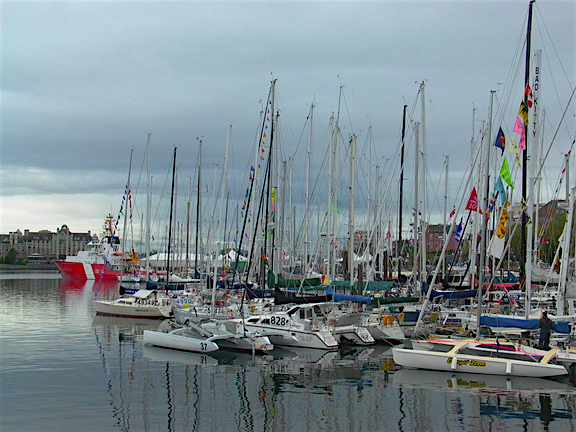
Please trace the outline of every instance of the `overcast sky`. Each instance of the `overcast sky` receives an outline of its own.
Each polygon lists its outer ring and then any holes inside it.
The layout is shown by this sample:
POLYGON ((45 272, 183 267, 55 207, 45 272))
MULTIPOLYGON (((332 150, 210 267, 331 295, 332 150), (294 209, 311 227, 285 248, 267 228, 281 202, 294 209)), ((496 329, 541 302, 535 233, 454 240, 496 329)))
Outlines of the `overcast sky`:
MULTIPOLYGON (((474 129, 477 134, 487 117, 490 91, 496 89, 495 122, 510 134, 523 91, 525 31, 528 1, 161 1, 38 1, 1 1, 1 86, 1 197, 0 231, 55 229, 66 223, 73 232, 99 232, 106 212, 118 213, 127 179, 130 152, 133 148, 132 186, 142 203, 145 192, 142 167, 148 132, 152 132, 153 173, 157 187, 165 185, 174 146, 178 147, 179 190, 185 197, 189 175, 195 177, 199 136, 205 145, 202 160, 207 192, 213 187, 215 171, 222 168, 228 126, 233 125, 229 173, 231 197, 243 197, 262 106, 266 102, 271 80, 277 79, 276 107, 280 112, 282 158, 293 158, 295 184, 304 178, 305 126, 311 102, 315 102, 314 150, 317 172, 325 154, 330 116, 338 110, 339 91, 342 86, 340 124, 343 140, 340 158, 344 158, 347 136, 358 135, 360 171, 379 165, 385 178, 398 172, 384 167, 397 161, 403 106, 413 107, 422 81, 426 86, 426 141, 431 191, 436 189, 445 156, 450 156, 450 206, 456 205, 467 167, 473 130, 472 111, 476 108, 474 129)), ((547 165, 553 190, 563 156, 570 148, 575 127, 575 103, 567 104, 575 83, 575 1, 540 0, 535 4, 532 49, 544 49, 540 107, 546 109, 546 146, 556 133, 547 165)), ((359 201, 367 199, 369 176, 358 177, 359 201)), ((417 103, 413 120, 421 121, 417 103)))

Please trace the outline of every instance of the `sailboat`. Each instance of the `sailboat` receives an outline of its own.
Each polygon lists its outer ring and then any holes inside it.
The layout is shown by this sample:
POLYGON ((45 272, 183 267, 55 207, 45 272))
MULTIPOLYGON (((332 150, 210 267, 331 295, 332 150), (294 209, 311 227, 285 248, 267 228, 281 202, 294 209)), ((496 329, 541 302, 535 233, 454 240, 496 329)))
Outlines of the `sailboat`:
POLYGON ((148 318, 163 319, 172 316, 172 307, 170 303, 170 298, 160 291, 148 290, 137 290, 134 294, 124 295, 119 298, 111 300, 93 300, 92 303, 96 314, 103 315, 128 317, 137 318, 148 318))
MULTIPOLYGON (((476 339, 452 340, 413 341, 412 349, 400 348, 393 348, 394 361, 403 366, 446 371, 457 371, 508 376, 512 375, 521 376, 544 377, 566 375, 569 369, 576 361, 576 350, 555 348, 548 351, 535 348, 520 343, 496 339, 480 338, 479 325, 476 339)), ((528 223, 528 211, 524 210, 521 224, 522 232, 522 245, 521 250, 527 252, 522 263, 522 274, 525 278, 526 293, 525 310, 525 318, 517 321, 522 321, 525 330, 527 323, 534 328, 536 321, 529 322, 531 310, 531 267, 533 262, 531 237, 526 235, 526 227, 528 223)), ((521 107, 527 111, 528 104, 529 60, 533 0, 531 0, 528 14, 525 86, 526 90, 521 107)), ((514 319, 482 315, 482 299, 481 284, 478 285, 477 322, 482 324, 482 320, 488 324, 487 320, 495 319, 495 324, 503 323, 510 324, 514 319)), ((483 224, 481 242, 480 269, 484 269, 487 229, 485 224, 487 219, 483 217, 483 224)), ((526 183, 527 147, 523 152, 523 172, 522 203, 533 194, 526 191, 526 183)), ((518 130, 524 134, 523 139, 527 138, 527 121, 519 120, 518 130)), ((492 91, 487 136, 492 139, 490 131, 492 116, 492 98, 495 92, 492 91)), ((483 210, 486 216, 488 207, 488 194, 485 194, 483 210)), ((487 152, 487 167, 489 167, 489 152, 487 152)), ((480 280, 484 279, 480 272, 480 280)))
POLYGON ((480 340, 476 339, 457 340, 453 339, 444 339, 412 341, 412 349, 393 348, 394 361, 404 366, 411 366, 426 369, 480 373, 499 375, 507 375, 541 377, 558 376, 566 375, 571 367, 576 361, 576 349, 563 349, 555 348, 548 351, 528 346, 517 341, 495 338, 485 338, 480 340), (439 362, 442 357, 445 364, 439 362))
POLYGON ((559 348, 547 351, 522 346, 509 342, 468 339, 459 341, 450 340, 447 344, 440 341, 413 341, 412 349, 394 347, 393 352, 394 362, 402 366, 453 372, 476 373, 494 375, 503 375, 537 377, 549 377, 567 375, 568 371, 566 367, 558 363, 560 352, 559 348))

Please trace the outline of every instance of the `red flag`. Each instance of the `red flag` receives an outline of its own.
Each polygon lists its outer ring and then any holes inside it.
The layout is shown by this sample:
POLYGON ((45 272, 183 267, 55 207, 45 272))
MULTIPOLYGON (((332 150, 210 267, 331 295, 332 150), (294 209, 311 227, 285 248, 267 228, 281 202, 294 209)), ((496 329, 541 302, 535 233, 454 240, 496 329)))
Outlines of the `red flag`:
POLYGON ((478 202, 478 198, 477 193, 475 187, 474 187, 472 191, 469 199, 465 209, 468 210, 472 211, 476 211, 482 214, 482 212, 479 207, 478 202))
POLYGON ((529 84, 528 83, 525 90, 525 94, 528 98, 527 99, 528 108, 531 108, 533 104, 533 94, 531 88, 529 84))

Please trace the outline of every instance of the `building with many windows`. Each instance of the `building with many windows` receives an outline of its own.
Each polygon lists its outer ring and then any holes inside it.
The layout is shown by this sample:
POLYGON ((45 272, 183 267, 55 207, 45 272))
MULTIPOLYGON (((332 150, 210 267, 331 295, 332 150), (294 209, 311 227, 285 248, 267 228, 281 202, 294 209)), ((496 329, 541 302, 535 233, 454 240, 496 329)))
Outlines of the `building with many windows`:
POLYGON ((74 255, 80 250, 85 250, 87 243, 93 240, 97 240, 97 236, 90 233, 72 233, 65 224, 55 232, 44 230, 36 232, 31 232, 25 229, 23 233, 19 230, 5 234, 0 234, 0 256, 5 257, 10 250, 14 249, 17 254, 16 258, 18 261, 25 260, 32 262, 45 262, 56 259, 62 259, 69 255, 74 255))
MULTIPOLYGON (((444 246, 445 238, 450 228, 449 226, 445 226, 442 224, 438 224, 434 225, 429 225, 426 234, 426 251, 441 251, 444 246)), ((452 236, 449 240, 447 250, 453 250, 457 248, 457 243, 452 236)))

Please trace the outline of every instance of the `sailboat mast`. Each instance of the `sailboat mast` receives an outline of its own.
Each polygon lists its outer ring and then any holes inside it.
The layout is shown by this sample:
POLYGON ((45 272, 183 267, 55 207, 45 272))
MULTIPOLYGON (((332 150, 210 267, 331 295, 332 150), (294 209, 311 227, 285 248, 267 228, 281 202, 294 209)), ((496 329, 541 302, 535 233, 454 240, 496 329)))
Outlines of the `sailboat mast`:
POLYGON ((419 241, 420 222, 419 217, 419 171, 419 129, 420 125, 419 122, 415 122, 414 126, 415 140, 415 161, 414 184, 414 209, 413 232, 413 260, 412 279, 412 283, 416 285, 416 276, 418 275, 419 267, 419 254, 422 253, 419 241))
POLYGON ((126 233, 127 229, 127 222, 128 218, 131 218, 131 214, 126 214, 131 211, 131 204, 130 200, 131 190, 131 172, 133 153, 133 149, 131 149, 129 165, 129 170, 126 189, 126 208, 124 216, 124 221, 122 235, 122 257, 125 251, 125 246, 127 235, 126 233))
MULTIPOLYGON (((216 234, 221 240, 224 244, 224 248, 228 248, 225 242, 225 228, 223 229, 224 214, 225 206, 224 198, 226 194, 228 187, 228 170, 229 150, 231 145, 232 135, 232 125, 230 125, 228 130, 224 161, 222 178, 220 191, 219 195, 220 205, 216 234)), ((222 254, 225 256, 226 251, 222 254)), ((217 251, 217 257, 219 252, 217 251)))
POLYGON ((310 179, 311 157, 311 151, 313 131, 313 123, 314 103, 311 103, 308 119, 309 123, 306 156, 306 174, 305 197, 305 203, 306 201, 305 209, 304 242, 304 273, 308 273, 309 259, 309 236, 310 214, 310 179))
POLYGON ((420 210, 421 214, 421 224, 420 228, 421 242, 421 263, 421 279, 423 283, 427 283, 428 279, 427 272, 427 251, 426 234, 428 230, 428 225, 426 221, 427 215, 427 201, 426 164, 426 128, 425 105, 425 84, 423 80, 420 87, 421 91, 421 117, 420 132, 422 168, 423 172, 421 176, 420 175, 421 187, 422 205, 420 210))
POLYGON ((570 261, 569 256, 570 243, 572 236, 572 229, 574 213, 574 190, 570 191, 570 177, 569 162, 570 154, 566 154, 565 157, 566 194, 566 201, 568 205, 567 209, 568 213, 563 232, 562 240, 562 258, 561 262, 558 295, 556 302, 556 313, 560 316, 565 314, 565 304, 568 269, 570 261))
MULTIPOLYGON (((533 218, 534 232, 536 236, 536 245, 540 245, 539 226, 539 222, 538 218, 540 203, 540 178, 541 148, 543 139, 539 125, 544 123, 539 123, 539 109, 538 105, 539 95, 542 50, 536 50, 533 56, 534 61, 533 86, 532 84, 533 100, 532 125, 533 151, 532 175, 535 192, 529 195, 534 196, 533 205, 533 214, 535 215, 533 218)), ((537 259, 538 247, 535 247, 533 253, 533 262, 537 259)))
POLYGON ((493 107, 493 99, 496 91, 491 91, 490 98, 488 123, 487 130, 484 141, 484 148, 486 149, 485 190, 482 207, 483 211, 481 215, 481 239, 479 265, 479 281, 477 295, 477 324, 476 339, 480 338, 480 319, 482 311, 482 290, 484 279, 483 275, 485 266, 486 255, 487 236, 488 232, 487 227, 488 221, 485 216, 487 213, 489 202, 489 176, 490 162, 491 138, 493 107))
POLYGON ((403 191, 404 163, 405 139, 407 107, 406 103, 403 108, 402 133, 402 140, 400 160, 400 181, 399 204, 399 213, 398 242, 396 250, 396 255, 398 259, 398 274, 397 276, 399 280, 401 274, 402 254, 402 223, 403 201, 403 191))
POLYGON ((147 144, 146 148, 147 168, 147 192, 146 215, 146 220, 145 224, 146 234, 146 280, 150 279, 149 278, 150 268, 150 253, 151 247, 150 243, 151 239, 151 177, 150 161, 151 141, 151 133, 148 133, 147 144))
POLYGON ((336 131, 335 133, 336 126, 333 114, 330 119, 331 138, 329 146, 330 155, 329 164, 328 202, 327 217, 327 239, 329 239, 326 245, 327 250, 326 253, 326 262, 328 278, 333 281, 334 277, 331 259, 332 257, 332 249, 334 248, 335 240, 333 230, 333 212, 335 212, 334 206, 333 191, 334 163, 335 165, 335 139, 336 131))
MULTIPOLYGON (((528 222, 528 218, 526 206, 527 196, 527 177, 528 155, 528 128, 526 124, 524 124, 524 132, 526 139, 526 146, 522 156, 522 200, 521 202, 523 207, 521 233, 521 250, 524 254, 524 259, 521 263, 521 272, 522 280, 526 281, 526 262, 531 259, 527 246, 527 234, 526 227, 528 222)), ((533 4, 535 0, 530 0, 527 25, 526 46, 525 76, 524 85, 525 90, 529 82, 530 70, 531 33, 533 4)), ((527 302, 529 302, 531 287, 526 284, 526 294, 527 302)), ((524 105, 527 110, 528 104, 528 95, 524 94, 524 105)), ((529 305, 526 309, 529 309, 529 305)))
POLYGON ((189 276, 189 248, 190 232, 189 234, 190 226, 190 212, 191 190, 191 177, 189 177, 188 196, 187 204, 186 219, 186 247, 185 252, 186 250, 185 263, 185 273, 187 279, 189 276))
POLYGON ((348 258, 349 276, 350 286, 351 288, 354 281, 354 242, 355 238, 354 229, 355 231, 354 223, 355 201, 355 194, 354 196, 355 188, 356 154, 356 135, 352 135, 350 139, 350 157, 351 161, 350 170, 350 192, 349 197, 350 201, 349 206, 349 244, 348 258))
POLYGON ((196 223, 195 253, 195 273, 194 277, 196 278, 199 273, 198 259, 199 253, 199 240, 201 237, 201 223, 200 219, 201 215, 201 207, 202 203, 201 194, 201 167, 202 145, 202 140, 199 136, 197 139, 199 142, 198 153, 197 168, 198 172, 197 179, 197 200, 196 223))
MULTIPOLYGON (((272 172, 275 165, 274 162, 275 161, 274 157, 275 149, 273 149, 274 135, 276 120, 277 122, 275 111, 275 86, 276 80, 274 79, 271 84, 271 96, 269 102, 270 117, 271 119, 270 145, 269 150, 266 181, 267 190, 266 195, 267 197, 265 210, 264 233, 264 245, 263 250, 266 257, 270 255, 270 259, 268 263, 268 269, 274 269, 274 241, 274 230, 275 214, 271 215, 269 210, 271 203, 274 207, 274 194, 275 192, 271 184, 272 178, 272 172), (271 249, 270 254, 268 252, 268 237, 271 237, 271 249)), ((263 283, 267 280, 266 275, 265 267, 263 264, 262 269, 261 279, 263 283)), ((274 274, 274 282, 276 276, 274 274)))
MULTIPOLYGON (((448 196, 448 183, 449 161, 449 157, 447 154, 445 157, 445 188, 444 199, 443 222, 443 243, 448 241, 446 228, 447 224, 448 196)), ((442 274, 446 279, 446 269, 445 256, 442 261, 442 274)))
POLYGON ((343 85, 340 85, 338 107, 336 117, 333 121, 332 136, 330 147, 330 172, 329 195, 328 222, 328 235, 331 241, 328 247, 329 280, 334 280, 336 275, 336 248, 337 244, 336 239, 336 231, 337 196, 336 173, 337 149, 339 131, 339 122, 343 85))
POLYGON ((170 262, 172 234, 172 224, 173 218, 174 198, 175 179, 176 171, 176 157, 177 147, 174 147, 173 159, 172 180, 171 190, 170 209, 169 221, 168 232, 168 248, 166 276, 166 283, 170 282, 169 281, 170 275, 170 262))

